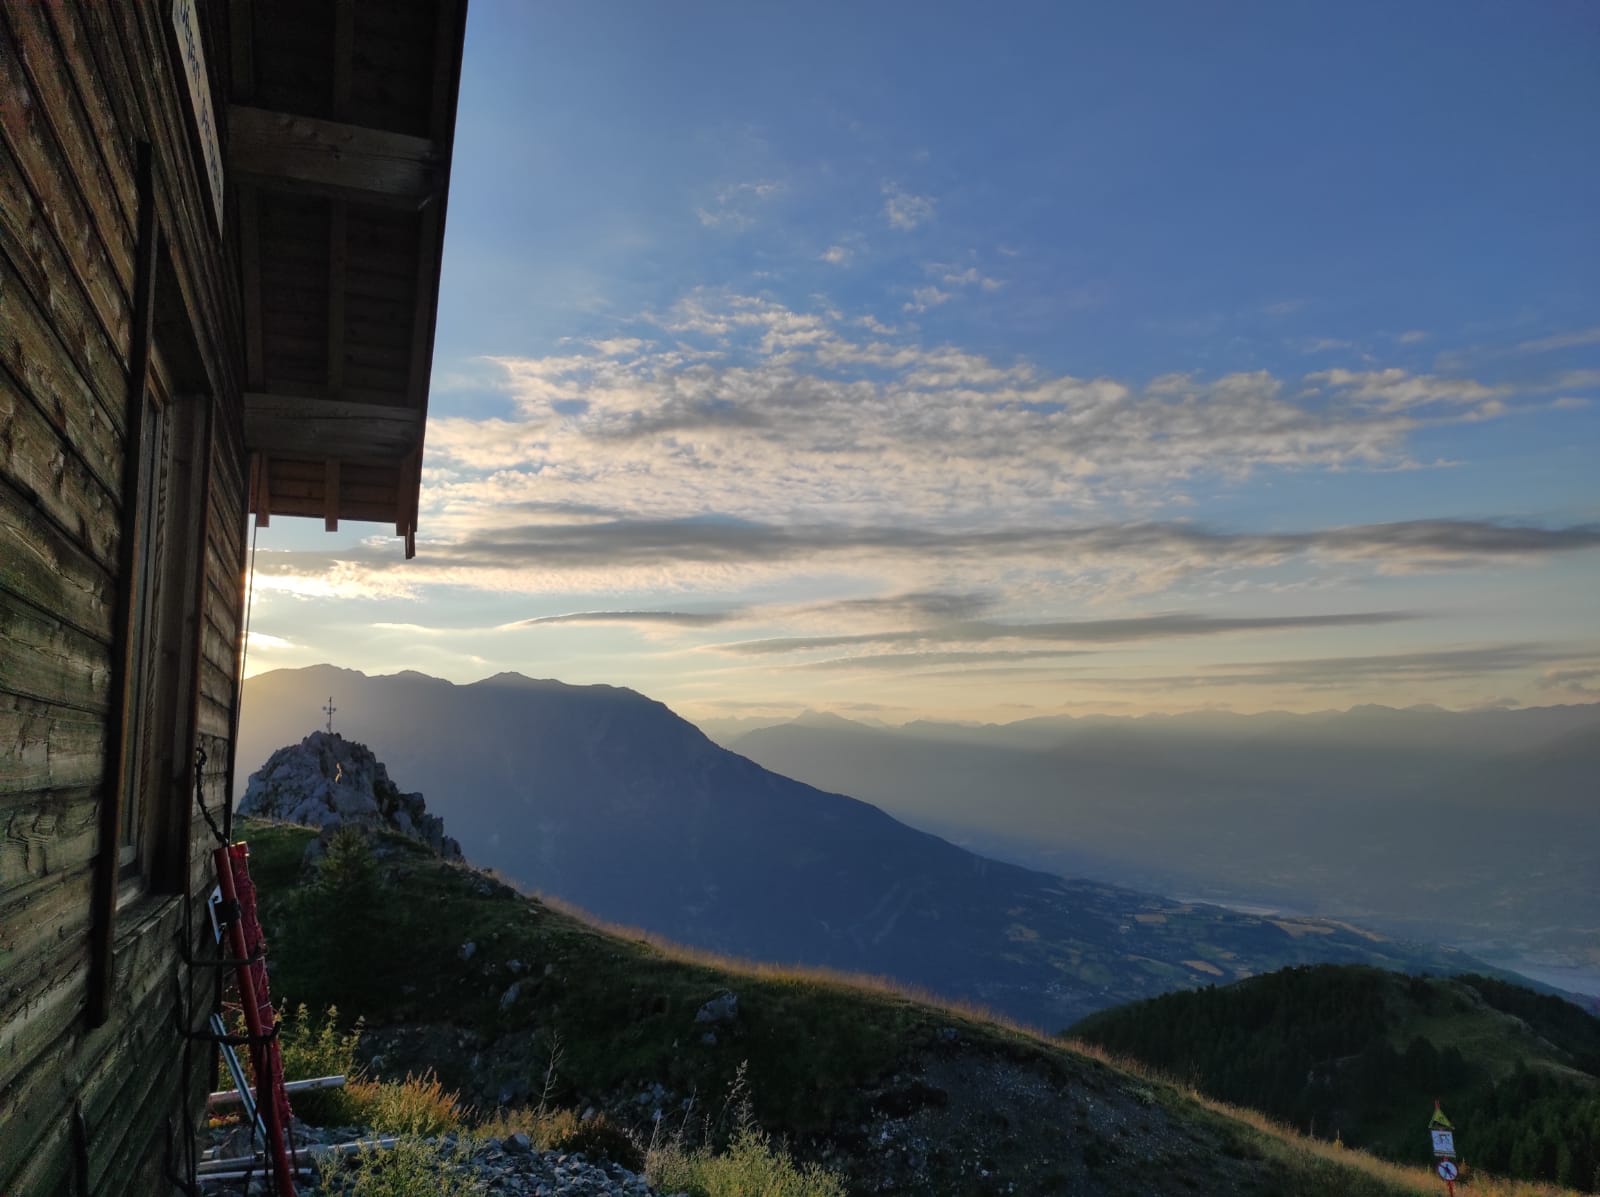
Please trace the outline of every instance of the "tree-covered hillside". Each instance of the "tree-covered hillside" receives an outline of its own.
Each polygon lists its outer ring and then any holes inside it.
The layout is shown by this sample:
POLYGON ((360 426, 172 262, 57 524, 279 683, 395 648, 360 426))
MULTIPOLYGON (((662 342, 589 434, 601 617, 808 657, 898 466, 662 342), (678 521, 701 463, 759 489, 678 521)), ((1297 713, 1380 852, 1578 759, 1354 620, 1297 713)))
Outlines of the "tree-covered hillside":
POLYGON ((1217 1098, 1263 1110, 1318 1135, 1404 1162, 1425 1162, 1431 1153, 1426 1128, 1436 1097, 1457 1126, 1458 1149, 1467 1162, 1494 1172, 1600 1190, 1600 1021, 1562 1000, 1482 976, 1410 977, 1359 966, 1295 967, 1224 987, 1177 993, 1094 1015, 1072 1028, 1073 1035, 1157 1067, 1217 1098))

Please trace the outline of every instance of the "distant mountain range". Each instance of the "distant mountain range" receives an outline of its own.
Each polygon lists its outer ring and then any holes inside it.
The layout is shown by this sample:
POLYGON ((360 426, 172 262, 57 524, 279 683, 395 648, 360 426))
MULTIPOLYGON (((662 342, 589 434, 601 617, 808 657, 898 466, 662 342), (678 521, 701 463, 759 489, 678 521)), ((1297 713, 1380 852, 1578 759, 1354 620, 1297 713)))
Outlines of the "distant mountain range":
POLYGON ((1600 704, 1454 713, 1434 707, 1368 707, 1309 715, 1208 713, 1173 717, 1045 719, 990 726, 920 723, 894 728, 817 715, 729 735, 727 745, 769 768, 826 789, 847 791, 910 823, 980 852, 1032 867, 1216 900, 1330 914, 1474 950, 1571 963, 1600 977, 1600 704))
POLYGON ((330 693, 338 709, 336 730, 371 746, 400 786, 421 791, 472 862, 613 921, 646 929, 683 943, 754 959, 888 975, 949 998, 969 999, 1038 1026, 1057 1029, 1092 1011, 1198 982, 1233 979, 1295 963, 1332 960, 1451 971, 1476 965, 1460 953, 1399 943, 1336 922, 1256 917, 999 863, 904 825, 871 805, 789 779, 717 745, 662 705, 624 688, 567 685, 504 674, 464 687, 414 672, 382 677, 321 666, 259 675, 246 684, 238 783, 277 747, 302 739, 330 693))

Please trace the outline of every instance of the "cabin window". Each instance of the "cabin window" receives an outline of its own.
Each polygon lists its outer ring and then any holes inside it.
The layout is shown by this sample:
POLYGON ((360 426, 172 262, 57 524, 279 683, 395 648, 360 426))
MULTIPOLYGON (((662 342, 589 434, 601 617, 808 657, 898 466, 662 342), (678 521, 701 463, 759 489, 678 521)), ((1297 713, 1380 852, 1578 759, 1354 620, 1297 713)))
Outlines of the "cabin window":
POLYGON ((205 602, 205 560, 212 443, 212 381, 177 276, 172 250, 158 220, 151 147, 141 144, 138 155, 139 227, 132 336, 120 555, 118 673, 108 733, 107 792, 100 825, 102 847, 95 869, 87 1017, 92 1027, 104 1023, 112 1009, 118 910, 146 895, 186 893, 191 881, 189 806, 205 602))
POLYGON ((198 632, 202 601, 205 507, 206 401, 176 388, 158 343, 152 354, 141 442, 141 486, 135 518, 138 537, 129 663, 131 704, 126 717, 129 752, 125 755, 120 860, 124 898, 148 888, 170 892, 183 890, 184 844, 193 741, 193 692, 199 651, 198 632))
POLYGON ((153 722, 157 669, 152 667, 151 650, 155 643, 161 579, 160 558, 164 530, 163 507, 167 432, 166 399, 153 384, 146 390, 141 441, 140 482, 136 508, 132 514, 130 533, 136 538, 133 613, 128 650, 131 703, 125 718, 132 751, 125 754, 119 860, 125 877, 140 872, 141 846, 145 840, 151 789, 146 776, 149 755, 141 750, 153 722))

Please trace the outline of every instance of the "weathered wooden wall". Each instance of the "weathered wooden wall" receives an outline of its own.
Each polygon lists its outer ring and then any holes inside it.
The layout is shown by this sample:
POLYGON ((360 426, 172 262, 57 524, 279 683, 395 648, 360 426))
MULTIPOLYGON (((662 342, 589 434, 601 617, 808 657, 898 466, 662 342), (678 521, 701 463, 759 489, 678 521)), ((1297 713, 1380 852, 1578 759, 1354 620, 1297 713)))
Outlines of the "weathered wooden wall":
MULTIPOLYGON (((244 551, 245 464, 242 437, 242 354, 237 281, 193 147, 183 80, 174 68, 167 2, 0 0, 0 1194, 151 1194, 171 1191, 163 1175, 168 1147, 205 1084, 210 1052, 195 1050, 188 1078, 177 1020, 186 1007, 188 971, 179 958, 187 926, 182 882, 151 887, 119 905, 113 929, 108 1017, 92 1026, 89 998, 95 861, 102 847, 98 823, 116 785, 108 757, 119 637, 116 631, 140 209, 136 167, 141 142, 151 146, 164 269, 157 283, 157 365, 168 388, 193 395, 207 414, 202 452, 182 464, 204 474, 204 531, 181 551, 204 554, 188 571, 195 584, 162 650, 188 637, 199 686, 185 698, 214 771, 226 766, 235 698, 244 551), (191 343, 167 351, 177 328, 191 343)), ((217 111, 226 105, 226 4, 204 6, 217 111)), ((210 885, 209 838, 199 824, 187 840, 189 901, 199 903, 210 885)), ((193 799, 172 786, 170 816, 187 821, 193 799)), ((202 1019, 212 979, 197 977, 202 1019)))

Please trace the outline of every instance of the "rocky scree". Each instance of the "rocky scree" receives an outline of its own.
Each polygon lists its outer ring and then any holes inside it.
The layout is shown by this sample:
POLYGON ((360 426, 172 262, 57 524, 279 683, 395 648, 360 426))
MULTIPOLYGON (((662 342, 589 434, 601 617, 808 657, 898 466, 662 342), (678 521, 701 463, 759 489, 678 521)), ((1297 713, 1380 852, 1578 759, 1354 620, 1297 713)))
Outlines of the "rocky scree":
MULTIPOLYGON (((455 1134, 422 1140, 438 1150, 444 1166, 477 1182, 485 1194, 504 1197, 665 1197, 644 1178, 616 1163, 589 1158, 582 1152, 543 1151, 535 1148, 527 1135, 518 1133, 502 1138, 471 1139, 463 1151, 455 1134)), ((313 1127, 296 1122, 294 1140, 299 1148, 341 1144, 380 1137, 361 1127, 313 1127)), ((305 1197, 332 1197, 341 1191, 336 1180, 330 1187, 315 1181, 302 1181, 296 1188, 305 1197)), ((239 1154, 248 1150, 247 1142, 225 1143, 223 1139, 237 1137, 238 1131, 227 1137, 219 1132, 213 1136, 213 1144, 226 1147, 225 1154, 239 1154)), ((213 1197, 239 1193, 239 1182, 217 1182, 202 1188, 213 1197)), ((270 1192, 266 1175, 256 1174, 250 1186, 251 1194, 270 1192)))

